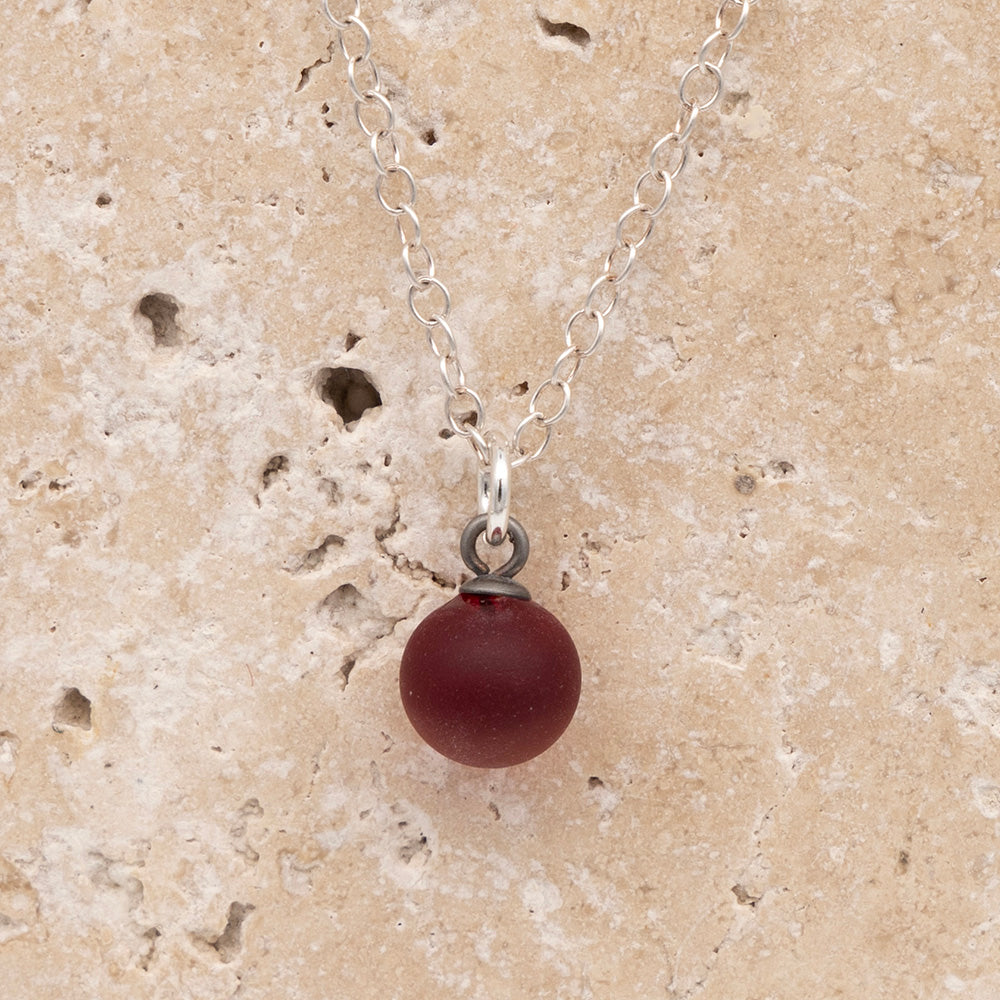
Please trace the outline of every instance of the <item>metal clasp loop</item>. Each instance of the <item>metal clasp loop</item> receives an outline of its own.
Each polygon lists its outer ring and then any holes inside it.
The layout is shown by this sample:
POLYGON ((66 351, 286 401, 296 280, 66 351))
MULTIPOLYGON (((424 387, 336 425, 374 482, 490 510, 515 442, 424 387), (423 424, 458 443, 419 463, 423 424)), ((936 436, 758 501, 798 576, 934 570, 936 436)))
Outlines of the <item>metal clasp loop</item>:
POLYGON ((460 586, 460 593, 468 595, 489 596, 505 596, 527 600, 531 597, 527 589, 513 579, 526 563, 529 552, 529 543, 526 531, 516 519, 509 517, 507 536, 514 547, 511 557, 498 569, 493 572, 476 551, 476 542, 486 529, 488 515, 480 514, 467 524, 461 539, 460 549, 464 563, 477 575, 460 586))
POLYGON ((510 520, 510 485, 511 465, 508 455, 508 444, 495 431, 486 435, 487 461, 480 467, 478 479, 478 513, 486 516, 485 537, 490 546, 499 546, 506 537, 510 520))

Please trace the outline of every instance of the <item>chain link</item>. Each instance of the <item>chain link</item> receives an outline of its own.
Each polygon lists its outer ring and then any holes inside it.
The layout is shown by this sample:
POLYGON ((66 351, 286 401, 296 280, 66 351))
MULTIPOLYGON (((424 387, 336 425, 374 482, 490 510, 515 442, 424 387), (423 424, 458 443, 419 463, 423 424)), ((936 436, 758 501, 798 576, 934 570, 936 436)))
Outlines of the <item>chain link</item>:
MULTIPOLYGON (((573 383, 586 359, 600 347, 607 321, 619 302, 620 288, 632 271, 638 253, 648 242, 671 197, 674 183, 687 166, 692 134, 701 113, 717 106, 724 91, 724 67, 758 0, 720 0, 714 19, 714 29, 700 46, 696 61, 683 72, 678 85, 679 114, 673 129, 653 143, 646 168, 633 185, 632 204, 622 212, 616 224, 614 245, 605 257, 601 272, 589 287, 582 306, 571 315, 564 328, 565 349, 530 398, 527 416, 518 424, 511 439, 512 469, 535 460, 547 449, 554 427, 569 411, 573 383), (577 341, 577 327, 590 324, 589 341, 577 341)), ((452 432, 469 440, 484 466, 489 463, 485 408, 479 395, 467 385, 455 336, 447 320, 453 306, 448 288, 435 272, 434 258, 424 242, 421 222, 416 210, 417 186, 414 176, 403 163, 393 104, 383 91, 381 75, 372 55, 372 33, 362 18, 361 0, 343 0, 340 7, 354 9, 338 17, 330 8, 330 0, 323 0, 323 12, 336 31, 341 51, 347 61, 348 85, 355 99, 354 114, 359 129, 367 136, 376 173, 375 193, 380 206, 395 219, 404 270, 411 285, 406 296, 412 317, 425 328, 429 348, 436 358, 446 395, 445 415, 452 432)))

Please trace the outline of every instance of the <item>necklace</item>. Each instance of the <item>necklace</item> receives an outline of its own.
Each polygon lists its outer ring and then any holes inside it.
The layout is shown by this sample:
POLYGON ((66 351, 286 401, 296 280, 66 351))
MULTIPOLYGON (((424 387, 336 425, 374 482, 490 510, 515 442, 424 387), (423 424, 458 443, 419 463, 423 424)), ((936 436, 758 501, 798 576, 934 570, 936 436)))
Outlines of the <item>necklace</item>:
POLYGON ((484 401, 468 383, 450 321, 451 293, 439 277, 416 210, 417 182, 402 161, 394 107, 383 89, 380 72, 372 57, 372 34, 361 13, 361 0, 353 1, 353 13, 337 17, 323 0, 324 13, 337 32, 358 127, 367 138, 375 170, 375 195, 380 206, 394 219, 409 287, 407 298, 410 314, 425 329, 428 346, 436 359, 445 393, 445 415, 452 433, 470 441, 478 460, 477 515, 468 522, 461 539, 461 557, 475 576, 460 587, 459 594, 420 623, 405 646, 398 681, 404 709, 417 732, 435 750, 457 762, 478 767, 504 767, 522 763, 542 753, 562 735, 575 713, 582 687, 579 655, 566 629, 514 579, 528 558, 527 531, 510 514, 511 471, 539 458, 548 447, 554 426, 568 414, 573 384, 586 360, 598 349, 624 283, 670 199, 674 182, 686 167, 692 134, 701 114, 719 104, 723 91, 723 68, 756 0, 720 0, 711 30, 692 65, 681 76, 678 89, 680 111, 673 129, 653 144, 646 167, 634 184, 631 203, 618 218, 614 244, 581 304, 564 325, 565 348, 529 398, 528 411, 509 438, 487 427, 484 401), (492 571, 477 549, 481 539, 493 550, 509 541, 514 552, 503 565, 492 571))

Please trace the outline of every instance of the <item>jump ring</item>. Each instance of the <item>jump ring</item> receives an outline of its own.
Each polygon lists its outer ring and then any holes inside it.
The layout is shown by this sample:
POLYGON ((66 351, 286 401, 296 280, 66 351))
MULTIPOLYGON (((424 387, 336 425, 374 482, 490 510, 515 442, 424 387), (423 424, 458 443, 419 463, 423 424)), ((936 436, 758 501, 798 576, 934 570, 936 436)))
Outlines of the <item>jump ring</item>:
POLYGON ((485 514, 487 518, 485 529, 486 540, 492 547, 501 544, 508 532, 510 501, 510 475, 511 469, 505 441, 496 432, 490 432, 486 437, 488 448, 488 462, 481 465, 478 478, 478 509, 480 514, 485 514))

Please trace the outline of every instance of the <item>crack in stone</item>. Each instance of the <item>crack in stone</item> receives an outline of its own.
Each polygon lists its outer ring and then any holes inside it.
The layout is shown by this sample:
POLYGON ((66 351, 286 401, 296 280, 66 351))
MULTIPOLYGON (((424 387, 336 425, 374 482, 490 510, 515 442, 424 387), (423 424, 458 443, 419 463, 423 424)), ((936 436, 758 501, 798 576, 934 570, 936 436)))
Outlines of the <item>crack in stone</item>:
POLYGON ((397 533, 401 522, 401 513, 398 503, 393 512, 393 518, 390 524, 386 527, 375 527, 375 539, 387 556, 392 554, 388 552, 383 544, 385 540, 397 533))
POLYGON ((329 64, 333 57, 335 42, 331 41, 327 47, 326 53, 326 57, 321 57, 308 66, 303 68, 300 72, 300 77, 298 83, 295 88, 295 92, 299 93, 309 84, 312 71, 323 65, 329 64))
POLYGON ((766 901, 769 895, 788 891, 783 888, 754 889, 754 879, 760 877, 766 868, 760 842, 774 814, 791 790, 789 785, 780 800, 769 807, 756 823, 750 835, 754 848, 753 856, 744 867, 736 883, 731 889, 738 905, 722 937, 711 949, 711 954, 703 960, 704 972, 693 984, 685 989, 678 984, 679 949, 674 961, 674 969, 671 981, 667 986, 667 992, 671 1000, 692 1000, 703 993, 721 954, 726 948, 739 942, 753 925, 758 905, 766 901))
POLYGON ((405 573, 415 580, 429 580, 437 586, 443 589, 453 590, 457 588, 458 582, 439 573, 422 564, 419 560, 412 560, 401 554, 392 556, 394 568, 405 573))
MULTIPOLYGON (((675 957, 673 974, 667 988, 668 996, 673 1000, 693 1000, 704 992, 721 953, 728 947, 739 942, 754 924, 756 911, 772 896, 786 892, 787 888, 764 886, 763 881, 769 868, 761 845, 778 809, 795 789, 799 773, 804 765, 803 755, 791 742, 788 736, 787 716, 791 700, 786 691, 788 680, 779 669, 778 678, 779 701, 782 707, 781 718, 778 723, 780 760, 785 758, 778 800, 763 812, 750 831, 751 856, 743 867, 731 889, 737 905, 724 934, 713 947, 710 954, 704 961, 704 971, 693 984, 685 988, 679 982, 680 949, 675 957)), ((794 474, 792 470, 781 470, 786 474, 794 474)))
POLYGON ((412 559, 401 552, 389 551, 386 541, 397 534, 402 523, 399 505, 394 508, 392 522, 388 526, 375 528, 375 539, 379 549, 391 562, 394 569, 407 575, 415 581, 429 580, 442 589, 454 590, 458 585, 457 581, 441 573, 426 566, 419 559, 412 559))

